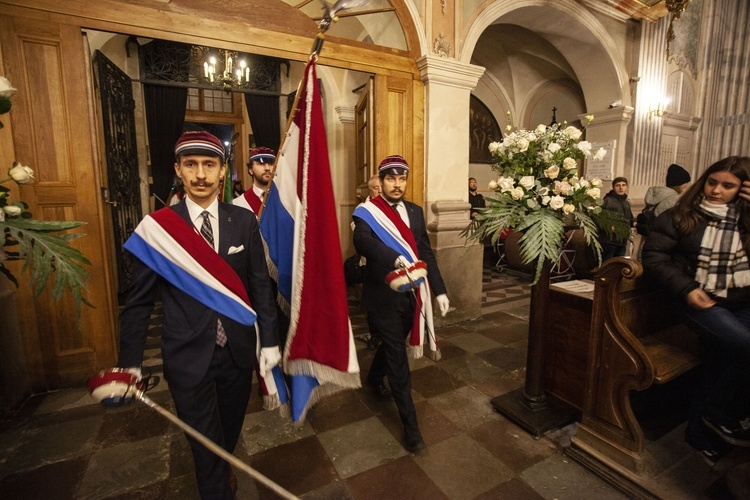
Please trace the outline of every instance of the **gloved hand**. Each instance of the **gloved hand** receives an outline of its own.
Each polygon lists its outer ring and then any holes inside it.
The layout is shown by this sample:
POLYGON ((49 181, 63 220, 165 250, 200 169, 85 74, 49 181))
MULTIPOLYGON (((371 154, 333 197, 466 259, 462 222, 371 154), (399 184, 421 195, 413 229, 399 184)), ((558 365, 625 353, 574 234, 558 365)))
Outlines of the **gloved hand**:
POLYGON ((271 369, 279 364, 281 360, 281 355, 278 345, 273 347, 267 347, 261 348, 260 356, 258 361, 259 365, 259 372, 261 377, 265 377, 267 371, 270 373, 271 369))
POLYGON ((435 297, 438 304, 442 317, 445 317, 449 310, 450 306, 449 300, 446 294, 441 294, 435 297))
POLYGON ((409 261, 403 255, 399 255, 395 261, 394 264, 394 268, 398 269, 401 268, 407 268, 411 265, 409 261))
POLYGON ((87 386, 92 397, 98 402, 107 407, 116 406, 133 402, 138 391, 145 390, 141 385, 141 371, 139 367, 133 367, 129 368, 114 368, 103 370, 89 378, 87 382, 87 386))

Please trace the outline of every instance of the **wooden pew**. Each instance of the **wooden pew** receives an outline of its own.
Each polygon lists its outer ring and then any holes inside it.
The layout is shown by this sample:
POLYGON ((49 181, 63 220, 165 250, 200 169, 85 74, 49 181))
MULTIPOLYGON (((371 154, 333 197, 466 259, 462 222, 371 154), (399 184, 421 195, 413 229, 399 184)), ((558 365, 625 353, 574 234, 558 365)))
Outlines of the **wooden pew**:
POLYGON ((697 335, 680 321, 677 300, 644 276, 641 264, 633 259, 615 258, 607 261, 595 272, 595 288, 591 305, 591 324, 586 336, 588 340, 581 421, 567 451, 569 455, 635 498, 653 497, 653 489, 645 472, 645 446, 643 432, 631 405, 631 392, 644 390, 655 384, 665 384, 698 365, 701 359, 697 335))

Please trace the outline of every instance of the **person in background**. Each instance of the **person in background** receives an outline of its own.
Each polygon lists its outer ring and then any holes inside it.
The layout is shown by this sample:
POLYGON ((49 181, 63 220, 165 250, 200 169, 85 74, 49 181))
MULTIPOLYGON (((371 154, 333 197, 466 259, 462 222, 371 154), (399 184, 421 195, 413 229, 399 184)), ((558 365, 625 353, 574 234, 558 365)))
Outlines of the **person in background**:
POLYGON ((469 191, 469 202, 471 206, 470 213, 470 217, 473 221, 478 212, 474 209, 481 208, 485 208, 486 204, 485 200, 483 196, 477 192, 478 187, 476 179, 471 176, 468 181, 469 191))
POLYGON ((265 194, 269 188, 273 178, 273 169, 276 158, 275 152, 269 148, 263 147, 258 147, 251 150, 247 166, 248 172, 251 176, 253 181, 251 188, 246 190, 242 195, 233 200, 233 204, 242 206, 251 210, 257 215, 259 215, 265 194))
MULTIPOLYGON (((628 180, 624 177, 617 177, 612 182, 612 190, 604 196, 603 204, 602 208, 616 212, 624 218, 632 227, 634 219, 628 199, 628 180)), ((613 257, 625 256, 628 240, 620 241, 614 235, 608 236, 604 231, 600 230, 600 242, 602 246, 602 262, 613 257)))
POLYGON ((686 190, 673 208, 659 216, 643 247, 643 265, 647 274, 683 301, 683 314, 686 322, 697 331, 704 351, 702 378, 693 395, 686 433, 686 441, 702 453, 707 462, 714 464, 734 446, 750 446, 750 307, 750 267, 747 254, 750 249, 750 205, 746 193, 740 196, 740 189, 750 181, 750 157, 731 156, 723 159, 710 166, 695 183, 686 190))
POLYGON ((233 182, 233 198, 236 198, 242 195, 245 191, 242 185, 242 181, 238 179, 233 182))
POLYGON ((648 188, 645 196, 644 201, 647 206, 654 206, 654 216, 657 217, 662 213, 675 205, 680 195, 688 188, 691 181, 691 177, 689 173, 679 165, 675 164, 671 164, 667 170, 666 183, 666 187, 660 186, 653 186, 648 188))

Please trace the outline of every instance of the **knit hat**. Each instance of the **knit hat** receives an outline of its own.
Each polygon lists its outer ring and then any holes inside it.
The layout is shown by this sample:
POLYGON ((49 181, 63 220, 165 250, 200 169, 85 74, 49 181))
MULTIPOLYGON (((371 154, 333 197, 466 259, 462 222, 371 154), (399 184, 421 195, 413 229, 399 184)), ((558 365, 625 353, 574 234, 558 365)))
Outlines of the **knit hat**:
POLYGON ((219 156, 223 162, 225 158, 225 153, 224 146, 218 138, 209 132, 203 131, 187 131, 182 134, 175 144, 175 157, 182 155, 196 155, 219 156))
POLYGON ((391 155, 382 160, 379 166, 379 173, 381 176, 389 174, 394 175, 404 175, 409 173, 409 167, 405 159, 399 155, 391 155))
POLYGON ((683 168, 679 165, 675 164, 671 164, 668 168, 666 179, 666 187, 674 187, 682 185, 690 182, 691 178, 690 174, 683 168))
POLYGON ((253 161, 263 164, 274 164, 276 157, 275 153, 272 149, 265 147, 257 147, 250 151, 249 165, 252 165, 253 161))

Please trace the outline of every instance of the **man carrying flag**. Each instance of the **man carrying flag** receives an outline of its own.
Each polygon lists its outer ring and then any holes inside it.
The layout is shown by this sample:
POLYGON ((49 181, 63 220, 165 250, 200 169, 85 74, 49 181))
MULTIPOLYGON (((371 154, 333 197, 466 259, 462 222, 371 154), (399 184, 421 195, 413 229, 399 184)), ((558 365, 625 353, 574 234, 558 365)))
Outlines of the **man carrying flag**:
POLYGON ((300 424, 309 408, 321 397, 349 388, 360 388, 359 369, 348 313, 348 305, 340 247, 339 232, 316 69, 317 56, 312 56, 306 67, 275 167, 275 178, 266 197, 260 216, 260 229, 267 247, 270 273, 276 279, 282 308, 288 303, 290 321, 284 353, 284 371, 291 379, 291 409, 293 421, 300 424))
MULTIPOLYGON (((135 256, 135 268, 127 302, 120 316, 120 349, 118 366, 139 374, 150 318, 157 296, 161 296, 164 312, 163 332, 161 337, 164 372, 179 418, 230 453, 234 450, 243 422, 252 384, 251 374, 256 356, 256 335, 260 336, 260 372, 265 373, 280 362, 276 310, 257 221, 249 211, 218 201, 220 181, 225 175, 225 150, 220 140, 208 132, 184 132, 175 145, 175 172, 184 185, 186 197, 177 204, 146 216, 123 247, 135 256)), ((201 498, 233 499, 229 464, 188 436, 194 459, 201 498)))
POLYGON ((384 159, 378 167, 382 186, 381 195, 358 206, 353 214, 355 224, 354 243, 357 252, 368 260, 363 279, 362 304, 368 315, 368 321, 380 333, 382 342, 376 351, 366 382, 369 388, 383 398, 393 395, 404 429, 404 447, 412 453, 422 450, 425 444, 419 430, 416 413, 411 393, 411 383, 406 344, 408 340, 409 354, 415 358, 421 357, 426 339, 435 359, 440 359, 434 334, 431 295, 433 291, 443 317, 449 311, 449 303, 445 286, 427 236, 424 217, 421 207, 402 199, 407 186, 409 167, 403 156, 393 155, 384 159), (409 272, 408 278, 412 286, 406 286, 407 294, 393 289, 385 280, 394 275, 394 268, 409 272), (425 264, 429 286, 416 276, 424 276, 425 264), (385 387, 383 380, 387 376, 391 391, 385 387))

